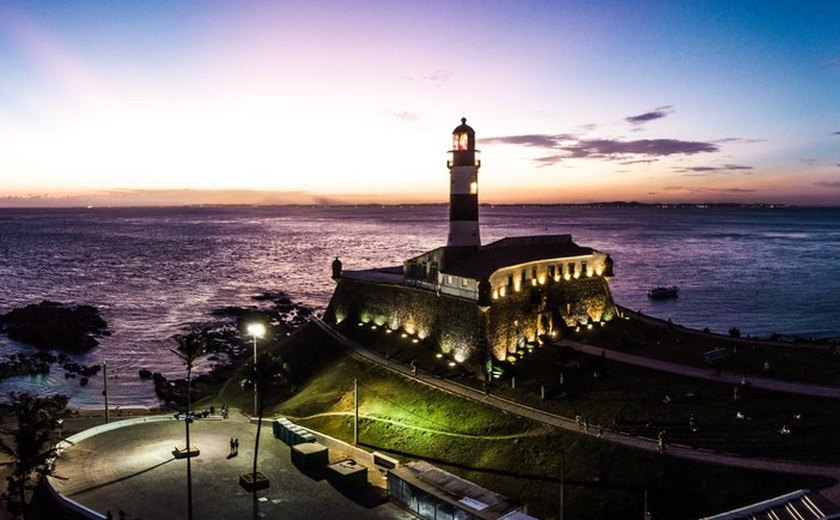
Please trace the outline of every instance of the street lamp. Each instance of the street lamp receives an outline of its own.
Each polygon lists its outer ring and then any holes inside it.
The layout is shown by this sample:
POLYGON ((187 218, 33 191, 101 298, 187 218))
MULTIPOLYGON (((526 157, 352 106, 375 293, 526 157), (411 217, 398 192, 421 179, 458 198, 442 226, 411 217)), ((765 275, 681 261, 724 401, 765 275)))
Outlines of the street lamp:
MULTIPOLYGON (((264 324, 257 322, 247 324, 246 330, 247 334, 253 338, 253 370, 256 371, 257 361, 257 340, 264 337, 266 330, 264 324)), ((257 389, 255 383, 254 388, 254 409, 253 407, 254 416, 258 415, 257 404, 257 389)))

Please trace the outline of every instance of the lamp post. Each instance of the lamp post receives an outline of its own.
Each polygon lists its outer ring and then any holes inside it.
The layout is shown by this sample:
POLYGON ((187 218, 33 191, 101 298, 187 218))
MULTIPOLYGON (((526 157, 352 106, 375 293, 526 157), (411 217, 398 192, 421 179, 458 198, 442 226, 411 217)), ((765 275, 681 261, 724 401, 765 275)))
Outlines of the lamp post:
POLYGON ((565 489, 565 450, 561 450, 560 455, 561 455, 560 464, 560 476, 561 480, 560 495, 560 520, 564 520, 565 516, 565 499, 564 495, 565 489))
MULTIPOLYGON (((264 337, 266 330, 265 326, 261 323, 255 322, 247 325, 246 330, 247 334, 253 338, 253 362, 254 370, 256 370, 257 360, 257 339, 264 337)), ((254 402, 253 413, 255 417, 258 413, 257 404, 257 389, 255 384, 254 386, 254 402)))

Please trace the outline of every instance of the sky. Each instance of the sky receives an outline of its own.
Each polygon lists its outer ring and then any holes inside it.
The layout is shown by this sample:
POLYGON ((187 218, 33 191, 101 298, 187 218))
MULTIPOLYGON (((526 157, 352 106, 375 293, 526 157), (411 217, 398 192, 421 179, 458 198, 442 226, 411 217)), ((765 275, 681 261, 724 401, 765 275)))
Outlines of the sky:
POLYGON ((35 206, 316 203, 325 204, 448 202, 449 179, 446 164, 452 131, 464 116, 475 130, 481 155, 479 200, 489 203, 575 203, 619 200, 649 202, 758 202, 840 206, 840 1, 494 1, 188 1, 168 0, 0 1, 0 207, 35 206))

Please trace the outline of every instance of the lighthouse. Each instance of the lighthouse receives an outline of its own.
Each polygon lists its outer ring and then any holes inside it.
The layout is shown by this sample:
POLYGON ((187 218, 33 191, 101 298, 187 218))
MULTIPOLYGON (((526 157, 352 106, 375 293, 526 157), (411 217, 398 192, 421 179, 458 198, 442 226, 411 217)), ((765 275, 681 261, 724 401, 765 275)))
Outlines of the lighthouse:
POLYGON ((447 165, 450 171, 450 201, 448 246, 464 246, 477 247, 481 245, 479 229, 478 206, 478 170, 480 166, 479 153, 475 148, 475 131, 466 124, 466 118, 461 118, 461 124, 453 130, 453 144, 449 154, 447 165))

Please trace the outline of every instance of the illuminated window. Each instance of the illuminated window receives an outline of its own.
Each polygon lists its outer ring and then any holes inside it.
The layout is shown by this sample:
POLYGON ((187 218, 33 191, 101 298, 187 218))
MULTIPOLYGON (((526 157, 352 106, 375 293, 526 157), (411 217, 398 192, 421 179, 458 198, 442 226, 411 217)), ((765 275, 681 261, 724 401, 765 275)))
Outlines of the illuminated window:
POLYGON ((555 272, 555 266, 553 265, 549 265, 548 268, 548 278, 550 279, 554 278, 555 272))
POLYGON ((468 150, 468 133, 460 133, 453 136, 453 148, 456 150, 468 150))
POLYGON ((474 181, 470 183, 470 194, 477 194, 477 186, 478 186, 476 181, 474 181))

